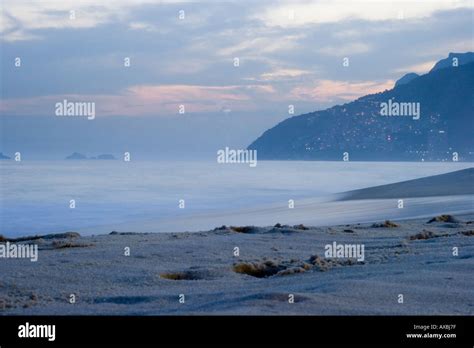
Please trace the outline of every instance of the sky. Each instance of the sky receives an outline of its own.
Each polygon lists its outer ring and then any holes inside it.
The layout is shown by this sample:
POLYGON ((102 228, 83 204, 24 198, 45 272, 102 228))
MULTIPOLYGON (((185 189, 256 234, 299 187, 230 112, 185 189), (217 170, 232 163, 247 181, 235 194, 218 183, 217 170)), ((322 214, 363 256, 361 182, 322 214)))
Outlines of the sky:
POLYGON ((152 129, 158 147, 174 143, 168 150, 193 151, 200 149, 212 150, 224 144, 245 147, 265 130, 293 114, 288 113, 289 105, 294 105, 294 116, 353 100, 361 96, 392 88, 396 80, 408 72, 427 73, 435 63, 452 52, 473 51, 473 1, 420 1, 346 1, 180 1, 116 0, 102 2, 85 0, 34 1, 2 0, 1 25, 1 96, 0 113, 2 120, 3 150, 12 151, 22 143, 32 151, 44 142, 44 153, 55 152, 46 143, 52 139, 60 143, 59 133, 71 132, 78 127, 88 134, 77 134, 71 138, 71 148, 90 151, 114 150, 119 144, 107 146, 96 139, 105 128, 118 133, 118 127, 137 127, 134 136, 152 129), (96 116, 95 120, 59 120, 55 115, 55 104, 64 100, 95 103, 96 116), (21 58, 21 66, 15 66, 16 58, 21 58), (184 113, 179 113, 180 105, 184 106, 184 113), (123 64, 128 58, 131 66, 123 64), (87 145, 84 136, 89 137, 87 145))

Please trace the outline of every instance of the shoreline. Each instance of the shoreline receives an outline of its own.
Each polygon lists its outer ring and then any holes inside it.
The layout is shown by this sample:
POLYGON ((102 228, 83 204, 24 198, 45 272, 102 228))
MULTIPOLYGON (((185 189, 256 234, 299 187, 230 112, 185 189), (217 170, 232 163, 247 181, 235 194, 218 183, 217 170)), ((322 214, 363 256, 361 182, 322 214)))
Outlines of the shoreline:
POLYGON ((77 229, 81 234, 92 235, 98 229, 104 231, 99 234, 106 234, 113 230, 126 231, 139 231, 143 233, 179 233, 186 232, 195 233, 209 230, 218 225, 245 225, 268 226, 277 223, 292 225, 303 224, 318 227, 329 227, 335 225, 362 223, 368 223, 382 219, 410 220, 428 217, 432 215, 447 213, 457 215, 470 213, 474 207, 474 195, 456 195, 450 196, 417 197, 404 199, 406 209, 397 210, 397 200, 391 199, 373 199, 338 201, 340 200, 303 199, 296 202, 296 208, 292 210, 285 206, 272 204, 238 211, 227 211, 216 213, 204 213, 157 220, 144 220, 113 225, 106 225, 77 229), (364 214, 359 213, 363 210, 364 214))

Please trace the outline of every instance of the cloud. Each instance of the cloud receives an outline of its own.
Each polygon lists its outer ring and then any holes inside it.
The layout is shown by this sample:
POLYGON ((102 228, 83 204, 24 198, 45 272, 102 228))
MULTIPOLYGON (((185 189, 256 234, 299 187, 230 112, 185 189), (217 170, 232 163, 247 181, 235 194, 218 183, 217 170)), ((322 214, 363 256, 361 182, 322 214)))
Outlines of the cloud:
POLYGON ((351 82, 347 81, 324 80, 320 80, 315 82, 313 86, 300 86, 292 89, 290 95, 295 100, 303 101, 326 102, 351 101, 365 95, 384 91, 384 90, 393 88, 394 80, 378 81, 351 82))
POLYGON ((10 113, 50 111, 51 102, 67 95, 99 100, 104 114, 149 115, 176 114, 177 104, 188 103, 187 110, 209 111, 222 108, 236 110, 262 110, 262 114, 271 114, 285 103, 293 100, 308 101, 308 107, 317 108, 388 88, 405 72, 427 72, 434 62, 447 56, 448 52, 472 50, 472 10, 463 8, 465 1, 440 3, 385 2, 351 1, 320 2, 261 1, 250 6, 244 2, 194 2, 115 1, 98 3, 91 0, 17 1, 5 0, 3 29, 11 41, 2 42, 2 95, 10 113), (296 25, 280 26, 264 16, 293 7, 296 25), (186 18, 183 22, 176 18, 180 8, 185 9, 186 18), (396 20, 399 8, 406 8, 403 21, 396 20), (350 57, 350 67, 342 67, 342 57, 350 57), (22 57, 23 67, 14 67, 15 57, 22 57), (72 6, 77 12, 73 23, 68 16, 72 6), (132 65, 126 69, 123 64, 124 57, 130 57, 132 65), (233 67, 233 57, 240 57, 240 67, 233 67), (42 39, 25 42, 34 38, 42 39))
POLYGON ((237 54, 253 55, 265 53, 270 53, 289 50, 297 50, 300 39, 304 38, 304 34, 294 35, 276 35, 262 32, 263 35, 269 35, 266 37, 262 36, 253 38, 245 39, 236 44, 218 50, 218 54, 222 56, 233 56, 237 54))
POLYGON ((57 0, 36 1, 28 0, 21 1, 9 0, 4 0, 2 6, 2 11, 0 17, 0 31, 5 41, 25 40, 40 37, 27 34, 34 30, 52 28, 56 29, 67 28, 88 28, 93 27, 112 19, 112 16, 115 11, 120 11, 123 7, 115 9, 110 2, 108 7, 103 5, 99 6, 92 1, 88 0, 83 0, 72 3, 72 2, 57 0), (13 19, 16 24, 15 29, 12 30, 11 22, 13 19))
MULTIPOLYGON (((0 32, 4 41, 28 40, 41 37, 27 34, 33 31, 48 29, 77 29, 92 28, 112 22, 127 22, 134 10, 149 5, 159 8, 163 8, 168 5, 186 4, 181 1, 161 1, 158 5, 155 0, 110 0, 106 1, 86 0, 75 1, 61 0, 3 0, 2 9, 0 16, 0 32), (12 18, 17 24, 15 30, 12 30, 12 18)), ((148 31, 156 28, 153 24, 148 22, 132 21, 129 25, 131 29, 148 31)), ((185 23, 193 25, 206 22, 207 15, 188 16, 185 23)), ((177 19, 177 12, 167 14, 168 16, 177 19)), ((193 1, 187 1, 188 6, 193 1)))
POLYGON ((27 40, 40 37, 26 34, 34 31, 48 29, 76 29, 93 28, 110 23, 121 23, 133 30, 153 31, 160 30, 164 32, 169 32, 163 24, 170 22, 180 23, 185 26, 193 28, 207 25, 213 18, 207 7, 217 7, 213 3, 200 0, 111 0, 104 1, 88 0, 81 0, 77 1, 69 0, 3 0, 0 16, 0 32, 4 41, 27 40), (150 11, 141 15, 142 19, 146 17, 150 20, 134 20, 134 15, 143 9, 150 11), (183 20, 178 20, 179 11, 185 11, 183 20), (11 23, 12 19, 17 23, 13 32, 11 23))
POLYGON ((343 43, 339 45, 328 45, 317 49, 319 53, 325 54, 331 56, 336 56, 340 57, 346 55, 352 55, 364 53, 367 53, 371 51, 371 47, 369 44, 361 42, 352 42, 347 43, 343 43))
POLYGON ((271 72, 264 73, 260 75, 260 79, 264 81, 268 81, 287 80, 301 77, 302 76, 311 74, 314 73, 308 70, 296 69, 278 69, 271 72))
POLYGON ((157 31, 157 27, 153 24, 145 22, 130 22, 129 24, 129 28, 132 30, 139 30, 150 31, 152 32, 157 31))
POLYGON ((139 85, 131 87, 117 95, 56 95, 39 97, 10 99, 2 102, 0 106, 1 112, 5 114, 24 115, 54 115, 54 104, 63 100, 86 102, 96 102, 97 117, 106 116, 124 115, 133 116, 164 116, 177 115, 180 104, 185 106, 186 113, 218 112, 229 109, 236 111, 252 111, 259 110, 262 103, 276 103, 284 101, 332 103, 350 101, 367 94, 380 92, 393 87, 394 80, 363 82, 355 82, 328 80, 318 80, 309 86, 300 86, 292 88, 289 93, 278 91, 270 85, 218 86, 176 85, 139 85))
POLYGON ((66 99, 73 102, 96 102, 97 117, 104 116, 124 115, 133 116, 163 116, 176 115, 180 105, 184 105, 187 113, 202 112, 218 112, 232 104, 232 110, 252 110, 257 109, 260 101, 271 98, 276 92, 272 86, 264 85, 222 86, 176 85, 137 85, 129 88, 116 95, 96 94, 92 95, 82 94, 65 94, 26 98, 15 98, 4 100, 0 103, 0 110, 3 114, 16 115, 54 115, 54 105, 66 99))
POLYGON ((406 67, 402 67, 395 70, 396 72, 401 73, 407 73, 412 72, 420 74, 424 74, 429 72, 434 65, 435 65, 437 61, 435 60, 431 60, 433 61, 429 61, 412 65, 406 67))
POLYGON ((407 19, 422 18, 431 16, 435 11, 466 7, 472 7, 472 3, 468 0, 450 1, 436 1, 424 0, 420 1, 392 0, 322 0, 318 1, 281 1, 275 5, 269 6, 262 12, 256 13, 254 17, 260 20, 270 27, 278 26, 281 27, 294 27, 315 24, 339 22, 346 20, 364 20, 371 21, 394 20, 400 18, 407 19))

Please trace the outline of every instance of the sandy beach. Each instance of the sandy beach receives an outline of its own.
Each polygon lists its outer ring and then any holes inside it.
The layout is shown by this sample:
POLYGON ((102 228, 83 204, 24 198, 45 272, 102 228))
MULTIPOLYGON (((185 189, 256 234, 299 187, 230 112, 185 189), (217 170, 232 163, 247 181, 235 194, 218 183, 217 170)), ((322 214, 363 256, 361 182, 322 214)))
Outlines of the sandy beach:
POLYGON ((471 167, 453 172, 400 182, 390 184, 371 187, 352 191, 346 193, 340 196, 344 200, 381 199, 408 197, 423 197, 438 196, 461 195, 474 195, 474 168, 471 167))
POLYGON ((114 232, 108 235, 82 237, 74 233, 47 236, 40 238, 3 241, 38 245, 38 260, 5 258, 0 261, 0 314, 5 315, 172 315, 190 314, 293 315, 470 314, 474 313, 473 279, 474 253, 474 214, 456 216, 442 216, 428 223, 432 219, 422 219, 322 227, 291 226, 230 228, 222 227, 211 231, 191 233, 155 233, 141 234, 114 232), (335 243, 364 244, 365 256, 362 262, 352 259, 330 259, 325 257, 325 246, 335 243), (70 294, 75 294, 75 303, 70 303, 70 294), (453 255, 453 247, 459 248, 457 256, 453 255), (403 303, 399 303, 399 294, 403 294, 403 303), (289 301, 292 294, 295 302, 289 301))

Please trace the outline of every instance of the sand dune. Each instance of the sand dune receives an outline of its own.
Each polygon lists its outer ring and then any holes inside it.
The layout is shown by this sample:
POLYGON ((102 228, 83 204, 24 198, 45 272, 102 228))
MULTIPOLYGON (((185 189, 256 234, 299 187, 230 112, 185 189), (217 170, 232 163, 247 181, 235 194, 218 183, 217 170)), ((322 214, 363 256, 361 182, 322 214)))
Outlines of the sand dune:
POLYGON ((341 200, 381 199, 392 198, 426 197, 433 196, 464 195, 474 194, 474 167, 465 169, 445 174, 431 176, 423 178, 411 180, 390 184, 372 187, 346 192, 341 195, 341 200))

